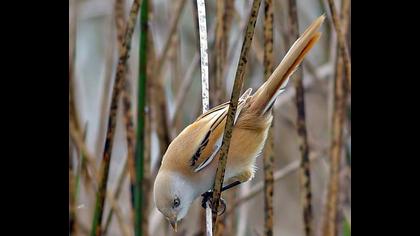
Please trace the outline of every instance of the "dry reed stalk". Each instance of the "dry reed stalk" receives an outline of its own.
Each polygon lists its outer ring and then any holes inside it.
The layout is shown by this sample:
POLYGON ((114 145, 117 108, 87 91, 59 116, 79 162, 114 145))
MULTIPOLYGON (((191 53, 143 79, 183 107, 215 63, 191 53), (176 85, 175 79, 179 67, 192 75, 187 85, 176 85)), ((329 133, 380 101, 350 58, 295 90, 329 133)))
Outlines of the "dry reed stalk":
MULTIPOLYGON (((337 225, 337 235, 346 235, 344 234, 343 233, 343 224, 346 219, 344 213, 346 199, 348 195, 348 194, 347 190, 350 188, 348 179, 349 175, 349 170, 346 162, 346 158, 342 158, 340 159, 339 168, 340 172, 338 176, 339 180, 339 185, 337 201, 338 201, 337 205, 337 221, 336 219, 337 225)), ((346 136, 346 132, 343 132, 343 138, 344 140, 346 136)), ((346 152, 344 149, 342 152, 346 152)), ((345 149, 347 148, 342 148, 345 149)))
POLYGON ((220 150, 220 156, 217 169, 216 174, 213 190, 212 200, 213 204, 212 208, 213 226, 213 233, 217 232, 217 211, 219 206, 225 171, 227 160, 227 156, 229 149, 230 140, 232 135, 233 123, 236 112, 237 107, 239 98, 243 85, 245 69, 247 62, 247 58, 248 54, 252 41, 254 33, 255 25, 257 18, 261 0, 254 0, 248 22, 244 41, 243 42, 240 56, 236 73, 229 106, 223 137, 222 144, 220 150))
MULTIPOLYGON (((87 150, 84 140, 81 140, 80 134, 77 132, 80 132, 74 129, 74 124, 70 123, 70 135, 79 152, 81 157, 80 162, 88 162, 85 164, 85 168, 90 168, 95 174, 97 171, 94 160, 87 150)), ((110 195, 114 197, 107 196, 110 201, 114 201, 118 200, 120 194, 122 189, 122 185, 126 175, 127 171, 127 163, 125 163, 117 182, 117 187, 113 195, 110 195)), ((112 214, 116 211, 115 207, 111 204, 111 208, 107 218, 103 233, 105 235, 111 220, 112 214)), ((85 126, 85 132, 83 135, 83 139, 85 139, 86 135, 87 126, 85 126)), ((93 182, 94 186, 95 191, 97 189, 96 182, 93 182)))
MULTIPOLYGON (((195 28, 194 32, 196 40, 196 48, 197 52, 200 52, 199 29, 199 27, 198 20, 194 20, 194 28, 195 28)), ((198 19, 197 4, 197 0, 191 0, 192 2, 192 11, 193 19, 198 19)), ((210 31, 211 33, 211 30, 210 31)))
MULTIPOLYGON (((306 236, 311 236, 313 232, 312 228, 313 224, 312 199, 310 172, 309 149, 308 145, 307 130, 305 118, 304 86, 303 85, 303 70, 299 68, 293 76, 296 94, 295 99, 297 110, 297 122, 296 120, 299 145, 301 153, 300 172, 299 176, 301 193, 301 202, 303 210, 304 230, 306 236)), ((290 29, 289 46, 291 46, 293 41, 297 40, 299 37, 299 30, 296 0, 289 0, 289 15, 290 29)))
MULTIPOLYGON (((197 0, 192 0, 193 6, 192 10, 193 16, 194 20, 195 30, 194 30, 196 37, 198 43, 196 48, 197 50, 194 56, 194 58, 187 70, 186 75, 183 80, 175 102, 175 111, 171 121, 172 124, 180 120, 181 108, 184 103, 186 97, 186 93, 192 84, 193 74, 195 72, 196 66, 194 65, 198 64, 200 58, 201 50, 200 30, 198 9, 199 9, 197 0)), ((194 234, 196 235, 210 235, 212 231, 208 231, 209 223, 209 219, 206 214, 210 209, 206 209, 206 211, 201 211, 199 217, 199 223, 201 226, 199 231, 194 234), (207 229, 206 233, 203 229, 207 229)), ((211 52, 214 45, 215 39, 209 38, 210 44, 209 48, 211 52)), ((217 23, 213 22, 211 26, 209 31, 213 32, 217 23)), ((214 90, 210 90, 210 102, 214 96, 213 91, 214 90)), ((200 115, 202 110, 200 112, 196 112, 200 115)), ((180 130, 176 130, 177 134, 180 130)), ((214 86, 210 86, 211 89, 214 86)), ((214 38, 214 33, 212 37, 214 38)), ((209 35, 212 36, 212 34, 209 35)))
MULTIPOLYGON (((346 70, 346 55, 340 45, 340 38, 337 44, 339 49, 337 52, 336 71, 334 89, 334 109, 332 119, 332 141, 330 149, 330 178, 329 180, 325 214, 322 231, 323 235, 330 236, 337 235, 338 231, 337 225, 338 225, 339 210, 338 206, 339 204, 340 176, 340 161, 343 151, 343 133, 346 110, 346 106, 347 96, 350 91, 349 84, 344 81, 350 75, 346 70)), ((341 11, 341 22, 345 22, 342 29, 340 29, 338 38, 343 37, 347 34, 348 29, 348 25, 350 5, 348 1, 343 1, 341 11)), ((333 15, 333 19, 338 17, 335 11, 335 6, 329 3, 333 15)), ((335 20, 334 27, 340 26, 340 21, 335 20)))
MULTIPOLYGON (((231 210, 236 210, 238 218, 237 229, 237 235, 246 235, 246 234, 249 229, 248 224, 247 224, 250 214, 247 213, 250 212, 250 207, 242 207, 238 209, 236 208, 231 210)), ((239 193, 241 196, 245 193, 248 192, 251 187, 251 184, 245 184, 239 188, 239 193)))
POLYGON ((110 113, 108 119, 107 134, 106 136, 104 152, 100 170, 100 180, 96 198, 95 211, 93 219, 91 232, 91 236, 97 235, 96 236, 102 235, 102 229, 101 225, 106 192, 107 190, 108 175, 112 150, 114 134, 115 132, 118 103, 124 83, 124 77, 126 70, 126 64, 129 54, 132 36, 140 5, 140 0, 135 0, 132 5, 124 37, 122 49, 120 53, 115 81, 112 92, 110 113))
POLYGON ((79 152, 81 153, 82 159, 87 165, 85 167, 89 166, 94 176, 90 175, 88 170, 86 170, 86 174, 89 179, 93 181, 92 183, 94 187, 95 191, 97 188, 97 177, 98 171, 95 164, 95 158, 90 153, 84 141, 83 140, 83 136, 80 132, 80 131, 76 129, 76 126, 72 120, 70 120, 69 123, 69 131, 70 137, 73 141, 79 152))
POLYGON ((106 132, 106 124, 107 118, 109 114, 110 92, 112 83, 113 75, 114 77, 113 70, 113 66, 115 59, 115 46, 117 45, 114 35, 115 28, 113 26, 113 22, 111 22, 109 28, 109 34, 107 38, 109 39, 109 45, 106 49, 105 54, 106 55, 105 64, 104 83, 101 96, 100 103, 100 113, 98 125, 98 133, 96 141, 96 145, 95 156, 102 156, 103 151, 106 132))
POLYGON ((170 24, 169 29, 168 36, 164 44, 163 49, 161 54, 157 60, 155 71, 157 79, 158 77, 159 79, 163 71, 162 70, 166 61, 168 57, 166 56, 168 55, 171 44, 171 42, 175 34, 179 21, 182 11, 185 5, 186 0, 178 0, 177 4, 174 9, 174 14, 173 12, 174 17, 171 21, 171 26, 170 24))
POLYGON ((206 15, 205 4, 204 0, 197 0, 197 8, 199 35, 200 46, 201 78, 202 84, 201 82, 202 88, 202 109, 203 113, 209 110, 209 92, 208 69, 208 51, 207 53, 208 45, 207 28, 206 19, 206 15))
POLYGON ((266 144, 263 153, 264 178, 264 235, 269 236, 273 236, 273 228, 274 216, 273 205, 274 183, 274 173, 273 169, 274 161, 274 156, 273 149, 274 151, 273 132, 273 126, 271 126, 268 135, 266 144))
MULTIPOLYGON (((215 43, 214 53, 213 59, 215 71, 215 75, 211 81, 213 85, 210 89, 211 96, 210 97, 212 106, 215 106, 224 102, 226 94, 225 91, 225 83, 223 75, 223 70, 227 60, 228 37, 229 33, 227 30, 231 28, 230 26, 232 22, 232 13, 234 1, 216 0, 216 23, 215 36, 216 34, 215 43)), ((226 215, 222 215, 220 221, 219 219, 218 224, 217 230, 215 235, 218 236, 227 235, 231 235, 233 230, 232 226, 233 223, 231 218, 229 223, 226 215)), ((233 199, 234 189, 230 192, 226 193, 226 200, 229 201, 233 199)))
MULTIPOLYGON (((232 217, 227 217, 230 215, 224 214, 223 214, 219 217, 221 217, 218 221, 218 225, 217 229, 216 236, 229 235, 234 235, 234 228, 236 220, 233 215, 232 217)), ((230 190, 222 194, 226 202, 234 202, 237 195, 237 189, 230 189, 230 190)))
MULTIPOLYGON (((350 165, 345 158, 341 158, 339 179, 339 183, 341 183, 339 190, 340 195, 339 196, 338 217, 338 227, 339 235, 343 234, 344 227, 343 225, 345 221, 350 222, 349 216, 346 212, 346 203, 351 203, 351 169, 350 165)), ((344 83, 343 88, 345 94, 344 99, 345 106, 344 111, 344 122, 343 126, 345 126, 347 132, 343 134, 345 141, 351 137, 351 118, 346 114, 350 106, 350 102, 349 100, 351 95, 347 83, 344 83)), ((340 15, 344 34, 349 36, 348 31, 350 19, 350 0, 342 0, 341 9, 340 15)), ((347 144, 343 143, 345 147, 345 156, 351 155, 348 153, 349 149, 347 144)))
MULTIPOLYGON (((78 200, 80 185, 80 181, 83 169, 83 168, 86 169, 85 158, 79 149, 77 153, 78 159, 78 164, 76 168, 76 173, 73 178, 69 178, 70 181, 72 181, 69 185, 70 189, 70 193, 71 193, 69 201, 70 205, 70 232, 73 234, 77 234, 77 223, 76 225, 77 220, 76 207, 78 200)), ((85 142, 87 134, 88 127, 86 122, 84 127, 83 134, 83 142, 85 142)), ((72 150, 74 150, 74 141, 70 142, 71 146, 69 150, 70 157, 74 156, 72 150)), ((70 165, 73 163, 69 158, 70 163, 69 162, 70 171, 72 171, 74 166, 70 165)), ((87 170, 85 170, 86 175, 87 177, 87 170)), ((72 141, 71 138, 70 141, 72 141)))
MULTIPOLYGON (((223 66, 222 74, 223 74, 222 78, 226 78, 226 75, 228 71, 227 67, 228 68, 232 65, 233 68, 233 63, 235 63, 234 58, 235 53, 236 49, 241 45, 237 43, 234 43, 229 47, 227 60, 226 62, 223 66)), ((244 32, 247 25, 247 23, 244 19, 240 18, 240 17, 236 10, 234 6, 231 7, 232 11, 229 12, 231 12, 228 16, 232 18, 233 18, 233 15, 237 15, 239 19, 239 24, 240 32, 244 32)), ((239 40, 242 35, 243 34, 239 33, 234 36, 233 42, 235 42, 239 41, 239 40)), ((229 31, 230 27, 227 31, 228 33, 229 31)), ((228 25, 231 26, 232 24, 228 25)), ((251 49, 252 51, 252 46, 251 49)))
MULTIPOLYGON (((121 194, 123 185, 127 175, 128 167, 128 159, 126 159, 122 169, 120 172, 120 174, 118 175, 116 188, 113 194, 110 195, 110 199, 111 199, 116 202, 118 202, 120 195, 121 194)), ((105 224, 103 228, 103 234, 106 235, 107 235, 108 230, 111 223, 114 212, 114 208, 112 206, 106 218, 105 224)))
POLYGON ((208 236, 212 236, 213 234, 212 228, 213 230, 212 214, 211 205, 208 201, 206 204, 205 214, 206 224, 206 235, 208 236))
POLYGON ((178 32, 176 32, 173 41, 172 39, 172 44, 174 44, 170 47, 170 51, 168 54, 168 59, 170 63, 170 79, 171 90, 176 92, 179 88, 181 76, 180 77, 181 67, 180 69, 182 62, 181 64, 180 51, 181 45, 180 40, 180 36, 178 32))
POLYGON ((107 200, 109 201, 111 208, 115 214, 118 224, 120 228, 121 234, 124 236, 128 236, 130 235, 130 231, 128 227, 125 223, 123 219, 123 215, 122 211, 113 195, 109 190, 107 193, 107 200))
POLYGON ((225 85, 223 73, 223 70, 227 60, 227 56, 228 42, 229 31, 231 27, 233 17, 232 16, 233 7, 234 2, 232 1, 216 0, 216 11, 215 48, 212 60, 214 62, 215 74, 214 81, 212 79, 213 85, 210 89, 210 93, 214 95, 210 97, 213 106, 223 103, 226 95, 225 92, 225 85))
MULTIPOLYGON (((196 3, 194 5, 198 11, 194 11, 194 15, 197 16, 198 25, 197 29, 198 31, 200 59, 202 94, 201 92, 202 108, 202 113, 208 112, 210 104, 209 91, 208 68, 208 51, 207 53, 208 45, 207 28, 206 19, 206 15, 205 4, 204 0, 196 0, 196 3)), ((210 205, 207 201, 205 207, 206 233, 207 236, 213 236, 212 228, 212 224, 211 219, 212 221, 210 205)))
POLYGON ((212 54, 212 58, 211 70, 214 75, 210 83, 210 101, 212 107, 216 106, 222 103, 219 99, 218 94, 221 88, 220 81, 221 83, 221 75, 220 73, 222 69, 223 62, 226 56, 226 52, 224 51, 225 45, 225 41, 223 40, 225 27, 226 22, 224 21, 225 7, 225 1, 221 0, 216 0, 216 20, 215 18, 216 24, 215 33, 216 37, 215 40, 215 47, 212 54))
MULTIPOLYGON (((132 108, 131 93, 130 69, 129 64, 127 62, 126 68, 126 72, 123 79, 125 81, 124 88, 122 92, 123 110, 123 117, 126 130, 127 152, 128 168, 130 175, 130 189, 133 190, 135 182, 135 175, 134 152, 134 148, 135 136, 133 116, 132 108)), ((125 0, 116 0, 114 7, 115 20, 117 35, 117 44, 119 47, 119 52, 122 50, 125 22, 126 17, 124 12, 125 8, 125 0)), ((133 191, 130 191, 131 195, 132 205, 134 205, 134 200, 133 191)))
MULTIPOLYGON (((75 94, 75 82, 73 78, 72 80, 73 72, 70 72, 69 75, 69 121, 74 124, 74 129, 79 130, 80 130, 80 122, 78 112, 76 107, 75 94)), ((74 66, 70 66, 71 68, 74 66)))
MULTIPOLYGON (((273 127, 274 121, 273 121, 269 131, 266 144, 263 153, 264 177, 264 208, 265 212, 264 217, 264 232, 266 236, 273 236, 273 201, 274 183, 273 168, 274 160, 274 156, 273 149, 274 151, 273 132, 273 127)), ((264 77, 267 81, 273 71, 273 5, 272 0, 264 0, 264 21, 263 23, 264 41, 263 63, 264 67, 264 77)))
POLYGON ((345 31, 344 30, 343 25, 335 5, 334 0, 328 0, 328 6, 331 13, 333 25, 337 35, 338 43, 339 51, 340 49, 343 59, 344 69, 345 73, 345 77, 347 81, 346 88, 350 93, 351 89, 351 60, 350 56, 347 42, 346 37, 347 32, 345 31))
MULTIPOLYGON (((135 148, 135 134, 133 116, 132 110, 131 93, 131 84, 129 81, 128 77, 126 77, 125 82, 124 91, 122 92, 123 108, 123 114, 124 112, 123 118, 126 130, 127 152, 128 165, 128 169, 130 174, 130 189, 132 190, 134 186, 136 178, 135 173, 135 164, 134 160, 135 148)), ((131 199, 133 200, 133 195, 132 195, 131 199)), ((131 190, 131 194, 133 194, 132 191, 131 190)))
MULTIPOLYGON (((150 143, 146 143, 145 147, 149 150, 145 152, 147 155, 151 155, 151 134, 153 130, 153 120, 152 111, 153 107, 151 101, 154 99, 151 92, 153 90, 152 83, 152 79, 150 79, 145 82, 147 82, 147 91, 150 91, 146 95, 149 102, 146 105, 145 113, 147 118, 146 121, 146 136, 145 140, 150 143)), ((148 53, 147 64, 148 62, 147 70, 147 74, 148 78, 153 78, 153 68, 155 68, 156 59, 153 36, 150 32, 148 35, 148 48, 147 55, 148 53)), ((149 4, 149 22, 153 21, 153 4, 149 4)), ((145 173, 145 178, 152 178, 151 168, 149 173, 145 173)), ((145 160, 145 164, 148 161, 152 160, 145 160)), ((150 163, 146 165, 151 165, 150 163)), ((144 158, 148 158, 147 156, 144 158)))
POLYGON ((126 20, 125 11, 125 1, 123 0, 115 0, 114 7, 114 17, 117 35, 117 42, 118 50, 121 51, 122 49, 122 44, 124 37, 124 28, 126 20))
MULTIPOLYGON (((152 172, 153 179, 157 175, 163 155, 170 142, 169 130, 167 128, 166 123, 163 123, 165 119, 161 114, 166 114, 166 109, 161 109, 158 101, 159 97, 163 95, 160 92, 161 88, 158 83, 157 78, 147 80, 147 85, 148 97, 153 98, 149 100, 148 106, 148 110, 150 113, 151 129, 155 129, 159 143, 159 159, 155 168, 152 172)), ((151 39, 148 45, 150 53, 149 54, 150 66, 148 66, 148 70, 151 70, 150 74, 153 73, 157 63, 156 52, 154 46, 154 41, 151 39)), ((151 38, 153 36, 149 34, 151 38)))

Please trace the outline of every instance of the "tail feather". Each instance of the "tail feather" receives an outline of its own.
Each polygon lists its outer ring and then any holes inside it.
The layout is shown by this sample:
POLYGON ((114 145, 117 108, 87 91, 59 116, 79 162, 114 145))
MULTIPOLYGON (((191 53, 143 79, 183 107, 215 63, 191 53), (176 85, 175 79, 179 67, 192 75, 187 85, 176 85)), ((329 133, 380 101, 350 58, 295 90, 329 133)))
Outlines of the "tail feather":
POLYGON ((270 109, 278 95, 283 92, 288 82, 289 78, 294 72, 303 60, 306 55, 319 39, 322 34, 318 31, 326 16, 322 15, 309 26, 300 37, 296 40, 283 59, 269 78, 255 93, 252 98, 250 108, 259 113, 263 114, 270 109))

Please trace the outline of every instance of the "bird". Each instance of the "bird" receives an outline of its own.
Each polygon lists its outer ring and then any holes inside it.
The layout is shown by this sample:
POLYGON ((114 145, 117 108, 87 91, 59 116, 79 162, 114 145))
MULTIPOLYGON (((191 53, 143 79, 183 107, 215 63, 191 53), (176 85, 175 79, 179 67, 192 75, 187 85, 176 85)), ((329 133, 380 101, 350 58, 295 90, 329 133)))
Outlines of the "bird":
MULTIPOLYGON (((186 216, 191 205, 203 193, 208 192, 213 186, 216 173, 229 105, 229 101, 215 107, 202 114, 192 123, 182 130, 178 136, 171 142, 163 156, 159 170, 154 183, 153 194, 155 206, 167 219, 175 231, 177 230, 177 223, 186 216)), ((256 159, 262 152, 273 117, 272 108, 277 97, 285 90, 290 77, 298 67, 310 50, 314 46, 321 36, 320 28, 326 16, 322 15, 315 20, 310 25, 293 44, 280 63, 265 83, 263 83, 253 95, 251 88, 246 90, 239 99, 227 159, 224 183, 242 183, 250 180, 254 177, 256 169, 255 165, 256 159)))

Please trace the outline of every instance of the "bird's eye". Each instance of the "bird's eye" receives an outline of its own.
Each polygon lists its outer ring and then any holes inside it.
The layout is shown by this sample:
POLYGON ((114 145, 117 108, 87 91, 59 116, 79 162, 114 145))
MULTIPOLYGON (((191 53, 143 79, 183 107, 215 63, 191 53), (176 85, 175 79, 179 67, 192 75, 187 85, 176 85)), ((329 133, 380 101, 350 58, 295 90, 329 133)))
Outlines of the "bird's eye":
POLYGON ((173 207, 176 208, 180 205, 180 200, 178 197, 174 199, 173 203, 173 207))

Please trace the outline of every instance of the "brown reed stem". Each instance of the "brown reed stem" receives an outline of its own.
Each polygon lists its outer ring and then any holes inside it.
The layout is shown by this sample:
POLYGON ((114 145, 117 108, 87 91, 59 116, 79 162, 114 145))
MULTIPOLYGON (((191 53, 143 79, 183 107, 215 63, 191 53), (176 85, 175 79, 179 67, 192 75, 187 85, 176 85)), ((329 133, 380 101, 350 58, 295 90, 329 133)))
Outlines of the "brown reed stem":
MULTIPOLYGON (((313 224, 312 199, 310 172, 309 150, 308 143, 306 122, 304 93, 303 78, 303 69, 298 69, 294 75, 295 87, 296 94, 295 99, 297 110, 297 127, 299 146, 301 152, 300 173, 299 177, 301 193, 301 202, 303 210, 304 231, 306 236, 311 236, 313 232, 312 228, 313 224)), ((293 41, 297 40, 299 37, 299 31, 296 0, 289 0, 289 15, 290 29, 289 46, 291 46, 293 41)))
MULTIPOLYGON (((340 47, 340 41, 339 39, 337 47, 341 50, 337 50, 337 56, 334 89, 334 107, 332 119, 332 140, 330 148, 330 176, 329 180, 325 214, 322 231, 323 235, 328 236, 334 236, 338 234, 338 227, 337 229, 338 222, 339 210, 338 205, 339 201, 340 177, 339 175, 340 171, 340 164, 343 152, 343 133, 346 108, 347 93, 351 91, 346 87, 350 84, 345 82, 345 78, 350 75, 346 71, 345 52, 340 47)), ((349 10, 349 4, 343 3, 342 6, 342 22, 347 22, 348 13, 344 12, 349 10)), ((343 35, 347 33, 348 27, 344 27, 339 33, 343 35)), ((334 8, 335 6, 330 4, 330 8, 334 8)))
MULTIPOLYGON (((351 91, 351 60, 350 56, 347 42, 346 38, 347 30, 345 30, 343 23, 338 13, 335 5, 334 0, 328 0, 328 6, 331 13, 333 25, 337 35, 338 43, 338 47, 341 52, 343 59, 344 69, 345 73, 345 77, 347 81, 347 84, 345 85, 347 90, 351 91)), ((347 14, 349 13, 344 13, 347 14)))
POLYGON ((108 119, 108 124, 103 157, 101 164, 99 185, 96 197, 95 211, 90 236, 98 236, 102 235, 102 229, 101 225, 105 200, 107 189, 108 175, 112 151, 116 122, 116 118, 119 98, 122 90, 123 90, 124 80, 126 72, 126 66, 129 55, 132 36, 140 5, 140 0, 135 0, 132 5, 125 32, 122 49, 120 52, 114 86, 112 92, 110 113, 108 119))
POLYGON ((233 1, 217 0, 216 5, 216 14, 215 45, 213 57, 215 71, 215 75, 214 80, 211 80, 213 86, 210 86, 210 93, 214 95, 210 97, 212 106, 216 106, 224 102, 225 96, 225 85, 223 73, 223 70, 227 60, 227 55, 229 30, 232 22, 233 1))
POLYGON ((82 158, 82 162, 87 164, 86 166, 82 165, 82 169, 85 169, 86 177, 90 179, 88 180, 93 180, 93 185, 95 190, 96 190, 97 178, 98 171, 95 164, 95 159, 93 155, 91 155, 84 141, 83 140, 83 135, 79 132, 81 131, 76 129, 76 126, 72 120, 70 120, 69 125, 69 130, 70 138, 72 139, 78 150, 81 154, 82 158), (89 166, 94 175, 94 176, 89 175, 89 171, 87 170, 87 166, 89 166))
POLYGON ((170 27, 169 28, 168 36, 164 44, 164 46, 161 54, 157 61, 155 70, 157 79, 158 77, 159 79, 162 73, 162 69, 168 57, 166 56, 168 55, 171 44, 171 42, 176 32, 176 31, 182 11, 185 5, 186 0, 178 0, 177 4, 175 7, 173 15, 174 15, 174 19, 170 21, 171 23, 170 27))
MULTIPOLYGON (((128 159, 126 159, 122 169, 120 172, 120 174, 118 176, 117 182, 117 186, 113 194, 109 195, 114 199, 114 201, 118 202, 118 200, 122 191, 122 188, 127 175, 128 169, 128 159)), ((105 224, 103 230, 103 234, 106 235, 107 235, 108 230, 112 220, 112 218, 114 214, 114 208, 111 208, 106 219, 105 224)))
POLYGON ((128 236, 130 235, 130 231, 123 219, 123 214, 121 209, 118 204, 118 203, 109 190, 107 193, 107 198, 111 206, 111 210, 114 212, 119 225, 122 236, 128 236))
MULTIPOLYGON (((234 1, 217 0, 216 5, 216 23, 215 36, 216 34, 214 55, 215 75, 211 81, 214 86, 210 86, 210 100, 212 106, 216 106, 224 102, 226 96, 225 89, 225 83, 223 75, 223 70, 227 61, 228 38, 229 32, 227 31, 232 22, 232 12, 234 1)), ((228 222, 226 215, 222 215, 220 220, 218 222, 217 230, 215 235, 217 236, 228 235, 232 234, 232 228, 233 222, 228 222)), ((226 193, 227 200, 229 201, 233 196, 234 192, 233 191, 226 193)))
MULTIPOLYGON (((132 108, 131 93, 132 86, 129 78, 130 72, 130 67, 127 62, 126 68, 126 72, 124 76, 124 82, 125 80, 124 89, 122 92, 123 110, 123 117, 126 130, 127 152, 128 168, 130 175, 130 183, 131 201, 133 207, 134 205, 134 201, 133 190, 135 182, 135 175, 134 152, 134 148, 135 136, 133 116, 132 108)), ((125 22, 126 17, 124 12, 125 6, 125 0, 116 0, 114 5, 116 30, 117 32, 117 44, 119 47, 119 52, 122 50, 125 22)), ((134 210, 134 208, 131 209, 134 210)))
POLYGON ((98 128, 98 133, 96 141, 95 155, 98 157, 103 155, 103 148, 106 137, 105 138, 106 132, 106 126, 107 118, 109 114, 110 93, 111 87, 111 83, 114 75, 112 71, 115 59, 115 46, 119 47, 116 42, 114 35, 115 28, 113 26, 112 22, 109 26, 109 29, 107 37, 109 40, 109 45, 105 51, 105 64, 104 83, 101 96, 100 103, 100 112, 98 128))
MULTIPOLYGON (((274 184, 273 167, 274 161, 273 144, 273 129, 271 126, 270 128, 263 154, 264 178, 264 232, 266 236, 273 236, 273 200, 274 184)), ((264 41, 263 63, 264 67, 264 77, 267 81, 273 71, 273 12, 273 4, 272 0, 264 0, 264 21, 263 23, 264 41)), ((272 122, 273 127, 274 122, 272 122)))
POLYGON ((222 144, 220 151, 220 156, 217 169, 213 190, 212 200, 213 204, 212 208, 213 226, 213 233, 217 232, 217 210, 219 206, 225 171, 227 160, 227 156, 229 149, 230 140, 232 135, 233 125, 235 115, 241 90, 242 90, 244 78, 245 68, 247 64, 247 58, 254 34, 255 25, 257 18, 261 0, 254 0, 248 22, 244 41, 243 42, 240 56, 236 73, 229 106, 223 137, 222 144))

